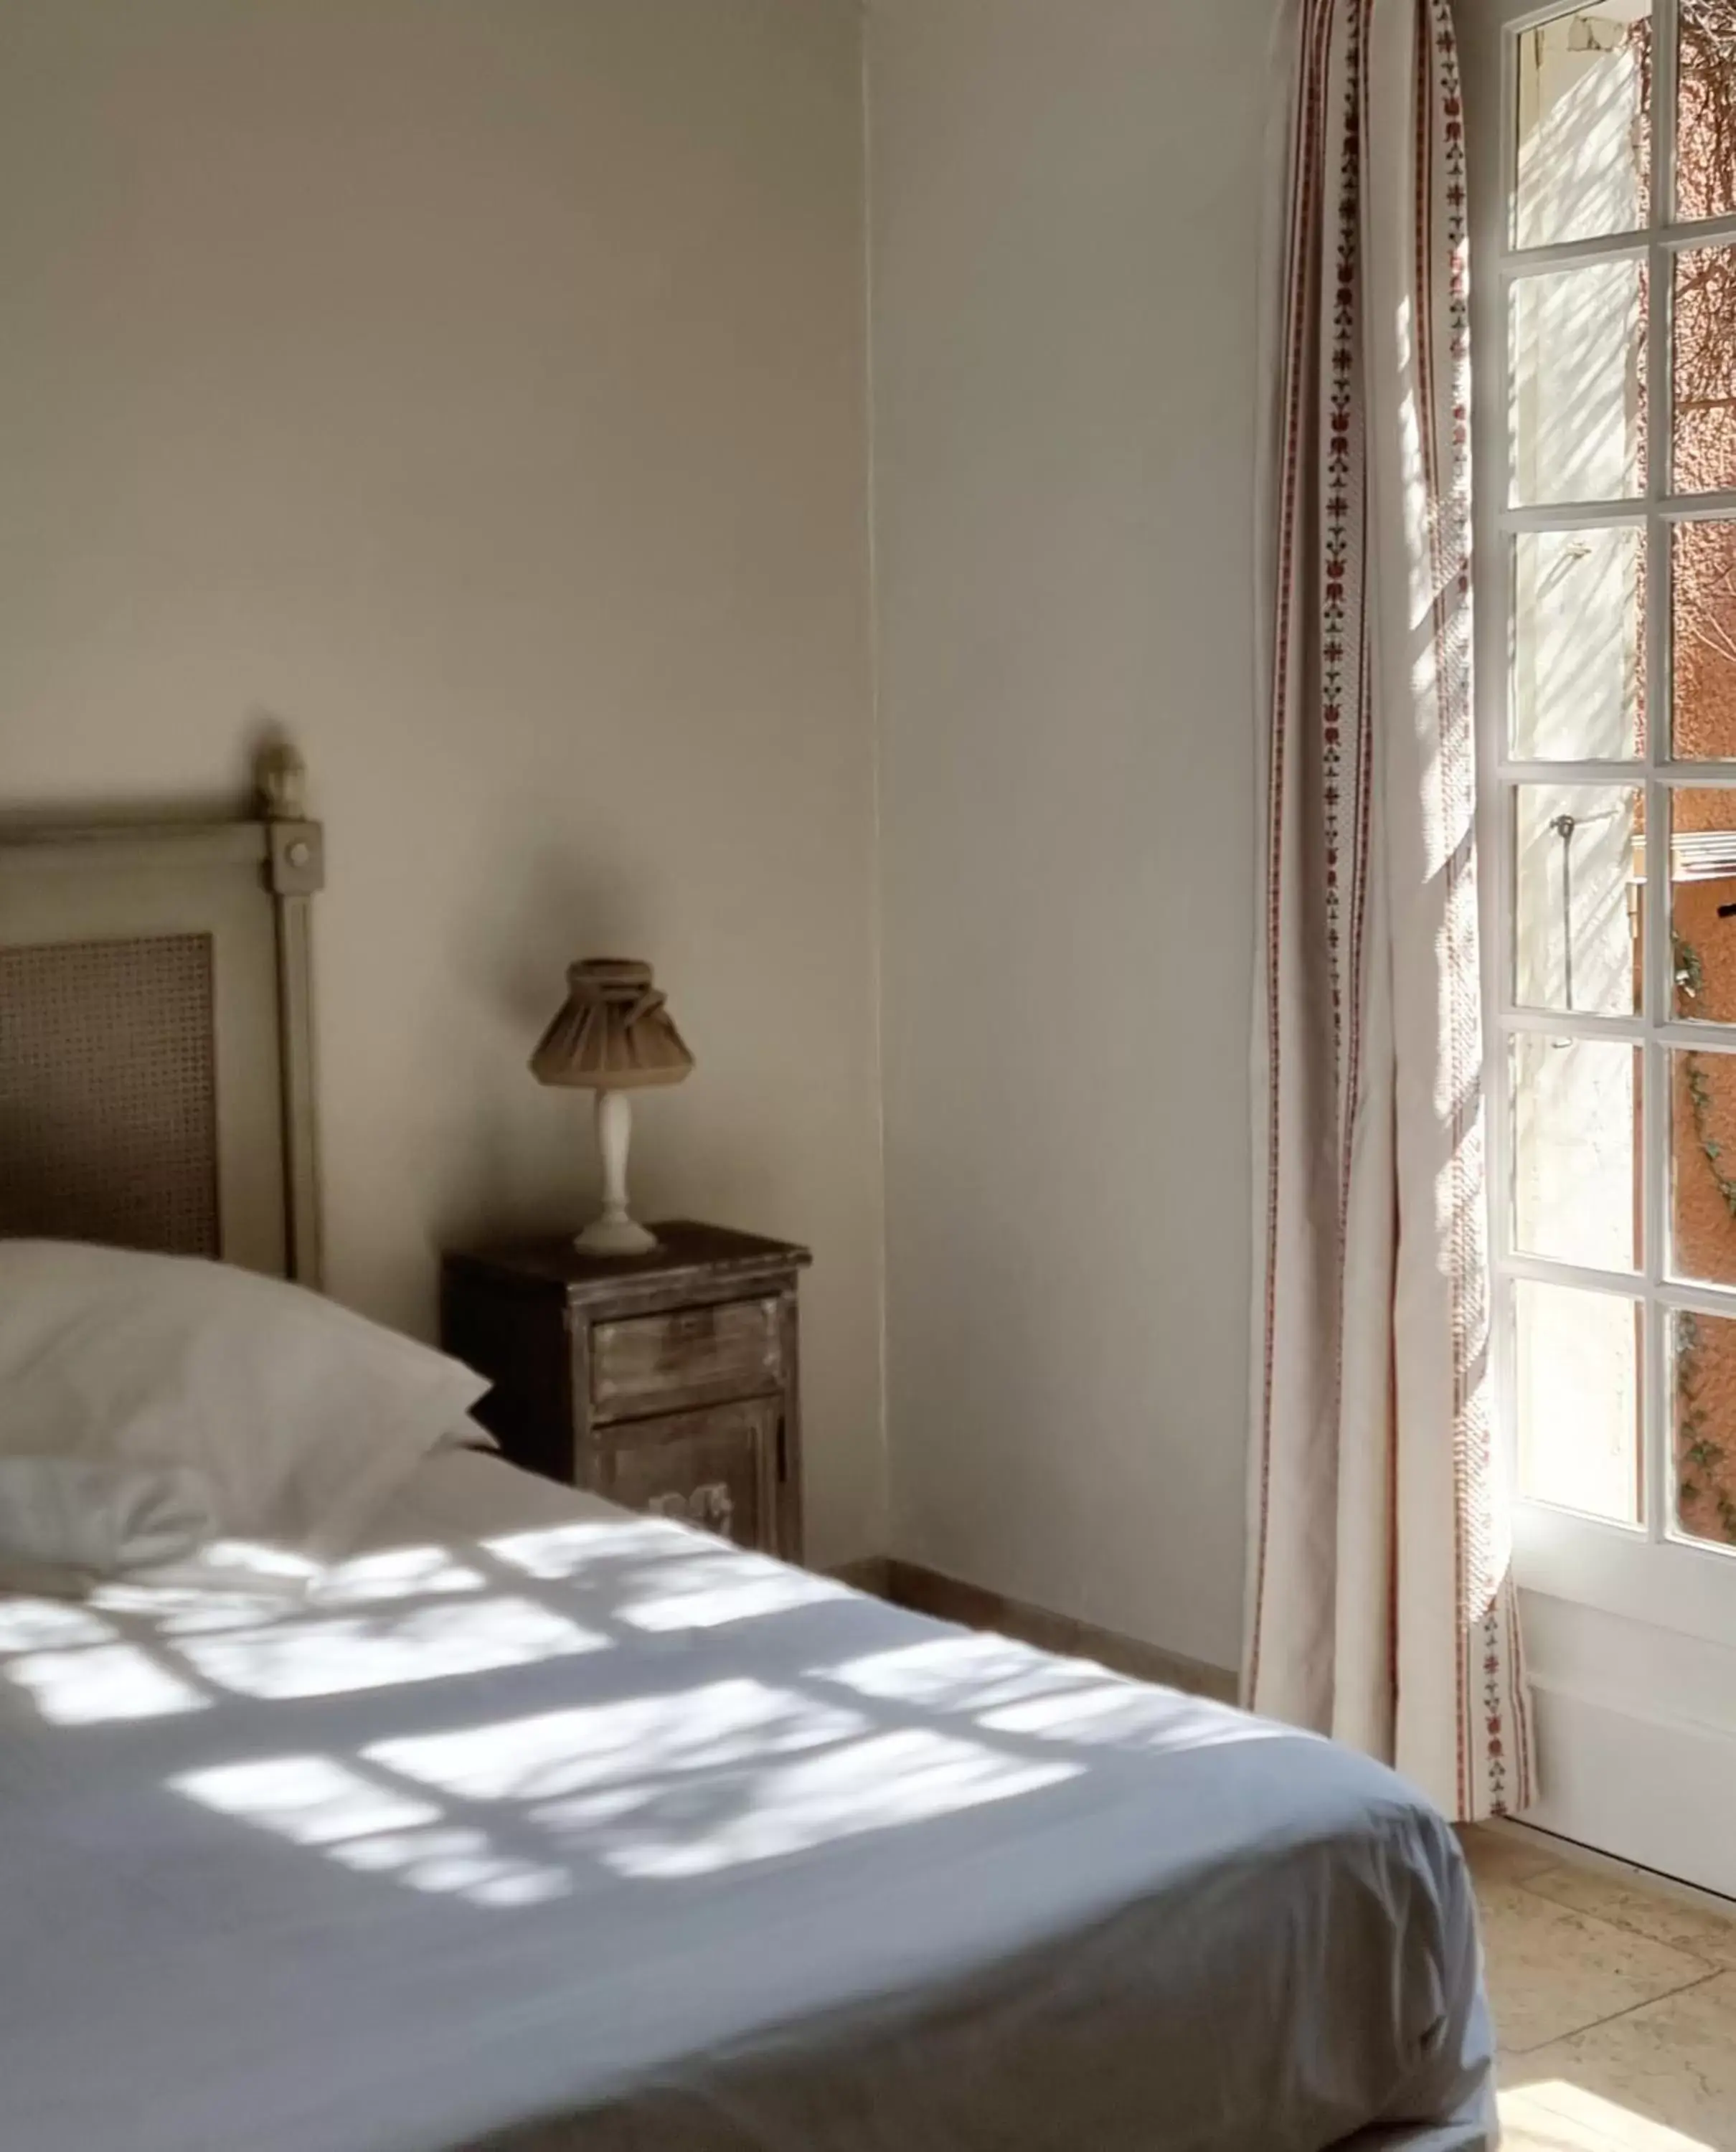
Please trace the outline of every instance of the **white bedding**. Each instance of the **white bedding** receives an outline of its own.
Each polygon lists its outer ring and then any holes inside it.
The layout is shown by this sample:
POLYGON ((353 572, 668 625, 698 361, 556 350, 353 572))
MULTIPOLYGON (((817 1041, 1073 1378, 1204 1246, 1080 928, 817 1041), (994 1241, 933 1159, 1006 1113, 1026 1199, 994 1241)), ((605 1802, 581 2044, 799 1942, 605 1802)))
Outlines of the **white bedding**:
POLYGON ((1495 2142, 1473 1910, 1451 1833, 1393 1777, 1323 1742, 915 1617, 658 1521, 636 1520, 470 1453, 425 1462, 368 1552, 332 1575, 312 1602, 216 1587, 109 1588, 88 1604, 0 1597, 0 2134, 6 2152, 442 2152, 481 2144, 566 2152, 1314 2152, 1340 2141, 1463 2152, 1495 2142))

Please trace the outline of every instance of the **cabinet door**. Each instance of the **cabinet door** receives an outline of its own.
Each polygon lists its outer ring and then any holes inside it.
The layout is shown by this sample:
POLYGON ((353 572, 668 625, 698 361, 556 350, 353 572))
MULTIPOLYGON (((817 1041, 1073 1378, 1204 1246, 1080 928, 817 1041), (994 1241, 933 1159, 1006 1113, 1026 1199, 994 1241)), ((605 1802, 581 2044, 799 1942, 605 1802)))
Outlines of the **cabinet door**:
POLYGON ((780 1400, 768 1398, 622 1425, 599 1436, 597 1491, 623 1505, 692 1524, 742 1546, 778 1553, 776 1491, 780 1400))

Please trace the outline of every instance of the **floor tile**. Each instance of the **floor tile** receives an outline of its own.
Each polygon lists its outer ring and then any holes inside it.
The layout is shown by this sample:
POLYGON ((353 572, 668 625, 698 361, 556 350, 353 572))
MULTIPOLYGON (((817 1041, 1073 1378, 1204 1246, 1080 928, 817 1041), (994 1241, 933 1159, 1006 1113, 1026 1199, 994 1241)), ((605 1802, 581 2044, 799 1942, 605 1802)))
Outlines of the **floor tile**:
MULTIPOLYGON (((1547 2129, 1559 2115, 1564 2129, 1577 2113, 1610 2133, 1609 2142, 1627 2152, 1736 2152, 1736 1972, 1723 1973, 1505 2063, 1505 2108, 1515 2109, 1518 2129, 1547 2129)), ((1580 2152, 1570 2134, 1564 2144, 1580 2152)))
POLYGON ((1736 1969, 1736 1906, 1730 1918, 1647 1887, 1643 1882, 1579 1866, 1561 1865, 1520 1879, 1530 1890, 1568 1908, 1621 1926, 1724 1967, 1736 1969))
POLYGON ((1498 2041, 1505 2051, 1533 2049, 1708 1977, 1716 1969, 1704 1961, 1640 1933, 1555 1903, 1525 1886, 1495 1880, 1478 1886, 1490 2001, 1498 2041))

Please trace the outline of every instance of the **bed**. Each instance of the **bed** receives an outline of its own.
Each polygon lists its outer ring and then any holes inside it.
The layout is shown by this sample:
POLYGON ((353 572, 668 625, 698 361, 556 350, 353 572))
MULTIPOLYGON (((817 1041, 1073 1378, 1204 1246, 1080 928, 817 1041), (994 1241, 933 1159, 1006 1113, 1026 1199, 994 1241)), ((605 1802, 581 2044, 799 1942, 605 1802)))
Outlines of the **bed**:
MULTIPOLYGON (((109 1581, 81 1596, 0 1594, 0 2139, 38 2152, 1465 2152, 1495 2142, 1474 1911, 1453 1834, 1419 1795, 1348 1751, 1213 1705, 916 1617, 822 1579, 445 1446, 419 1463, 344 1557, 293 1577, 109 1581)), ((0 1177, 28 1156, 26 1230, 182 1246, 190 1178, 206 1248, 311 1278, 317 1246, 304 914, 319 855, 293 767, 279 766, 262 815, 185 873, 160 840, 83 835, 84 865, 41 829, 0 861, 0 985, 53 966, 39 952, 170 934, 183 941, 255 892, 264 926, 211 945, 179 1052, 207 1070, 175 1139, 140 1128, 138 1072, 124 1143, 150 1162, 117 1211, 61 1101, 82 1030, 37 979, 30 1048, 0 1049, 0 1177), (252 1084, 249 1141, 225 1147, 233 1092, 252 1084), (272 1189, 258 1195, 260 1123, 272 1123, 272 1189)), ((93 1084, 75 1111, 99 1152, 120 1124, 93 1084)))

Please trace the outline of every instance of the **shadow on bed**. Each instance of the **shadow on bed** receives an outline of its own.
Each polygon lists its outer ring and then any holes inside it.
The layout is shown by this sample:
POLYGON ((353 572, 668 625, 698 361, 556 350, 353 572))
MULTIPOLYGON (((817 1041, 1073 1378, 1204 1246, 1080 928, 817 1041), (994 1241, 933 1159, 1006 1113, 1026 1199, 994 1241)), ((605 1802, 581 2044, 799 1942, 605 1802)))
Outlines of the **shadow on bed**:
MULTIPOLYGON (((446 2130, 382 2144, 719 2147, 769 2143, 742 2120, 844 2099, 881 2119, 826 2144, 988 2144, 1155 2152, 1171 2139, 1127 2134, 1130 2114, 1225 2114, 1223 2144, 1317 2148, 1358 2120, 1443 2118, 1473 2091, 1462 1998, 1446 1992, 1457 1849, 1395 1782, 1338 1750, 1211 1705, 931 1622, 656 1520, 587 1520, 464 1544, 408 1543, 358 1557, 299 1596, 242 1580, 231 1593, 103 1589, 89 1601, 0 1601, 0 1674, 11 1726, 33 1716, 33 1766, 55 1782, 55 1844, 9 1834, 0 1862, 10 1912, 68 1918, 67 1883, 107 1891, 109 1931, 132 1916, 160 1991, 136 2037, 192 2043, 222 2093, 206 2020, 268 2016, 282 2041, 336 2073, 313 2106, 346 2110, 345 2073, 390 2076, 397 2115, 416 2077, 446 2130), (1327 2027, 1366 2014, 1363 2076, 1327 2027), (1293 2139, 1232 2117, 1294 2113, 1293 2139), (1400 1994, 1393 1953, 1425 1971, 1400 1994)), ((282 2137, 249 2131, 248 2147, 324 2144, 298 2087, 282 2137)))

